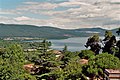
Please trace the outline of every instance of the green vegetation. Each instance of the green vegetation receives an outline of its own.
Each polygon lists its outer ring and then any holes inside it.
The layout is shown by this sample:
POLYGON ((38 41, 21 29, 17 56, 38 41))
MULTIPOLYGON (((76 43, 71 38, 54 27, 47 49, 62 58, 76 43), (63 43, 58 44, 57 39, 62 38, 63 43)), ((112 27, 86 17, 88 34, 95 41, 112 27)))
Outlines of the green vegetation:
POLYGON ((105 31, 105 38, 109 38, 112 37, 112 32, 110 31, 105 31))
MULTIPOLYGON (((66 29, 62 29, 46 26, 42 26, 38 27, 40 26, 27 25, 7 24, 0 24, 0 38, 3 37, 1 38, 12 37, 25 37, 23 38, 27 37, 32 38, 37 38, 35 37, 39 38, 54 39, 62 39, 72 37, 82 37, 91 36, 94 34, 90 32, 98 32, 97 35, 99 32, 99 35, 103 36, 104 34, 105 29, 97 28, 88 28, 78 29, 70 30, 66 29)), ((114 33, 115 34, 117 29, 115 29, 111 31, 114 33)))
POLYGON ((94 35, 91 37, 89 37, 87 42, 86 43, 85 47, 88 48, 90 45, 90 50, 94 52, 96 56, 97 53, 98 55, 101 48, 100 44, 99 46, 99 40, 100 42, 99 36, 95 34, 96 35, 94 35))
POLYGON ((118 31, 115 32, 119 35, 120 33, 120 27, 118 31))
POLYGON ((80 54, 79 55, 80 58, 83 59, 89 59, 95 56, 95 53, 93 51, 89 50, 81 50, 80 54))
POLYGON ((80 80, 82 76, 82 65, 77 62, 73 60, 72 60, 68 62, 67 66, 63 69, 57 68, 59 69, 57 69, 52 72, 51 71, 51 75, 56 76, 57 79, 60 80, 65 80, 63 79, 68 80, 70 79, 75 80, 80 80))
POLYGON ((6 52, 2 52, 1 50, 0 55, 0 79, 3 80, 16 80, 17 79, 22 80, 27 79, 32 80, 36 80, 35 77, 32 76, 26 72, 25 71, 23 68, 23 66, 25 62, 25 57, 23 53, 23 51, 20 46, 21 45, 15 45, 17 44, 13 45, 12 45, 7 48, 5 49, 7 50, 3 50, 6 52))
POLYGON ((88 39, 86 47, 89 46, 92 48, 89 50, 83 50, 75 52, 68 51, 66 44, 62 51, 50 49, 50 46, 53 44, 44 39, 43 41, 39 42, 30 42, 12 41, 8 41, 0 40, 0 80, 43 80, 41 79, 50 80, 87 80, 88 77, 92 79, 94 78, 103 77, 104 77, 104 71, 106 68, 109 69, 120 69, 120 55, 119 50, 120 52, 119 45, 119 44, 116 40, 115 42, 115 37, 111 32, 107 31, 105 33, 105 39, 102 41, 106 41, 106 40, 111 43, 112 46, 109 46, 109 51, 106 50, 106 53, 104 53, 104 49, 107 49, 104 47, 108 47, 107 42, 103 45, 105 45, 103 48, 99 47, 99 49, 103 49, 103 52, 99 54, 99 51, 96 51, 99 45, 95 46, 95 45, 99 43, 100 40, 98 35, 96 35, 96 34, 89 38, 88 39), (113 44, 115 44, 117 45, 115 48, 113 44), (27 67, 24 66, 28 65, 27 66, 27 67), (113 48, 112 50, 110 49, 113 48), (106 38, 107 36, 107 40, 106 38), (91 45, 92 43, 92 47, 91 45))
POLYGON ((86 69, 87 75, 90 75, 90 77, 93 77, 101 75, 103 76, 103 71, 106 69, 120 69, 120 60, 116 57, 110 54, 105 53, 101 53, 103 54, 100 54, 96 56, 93 58, 89 59, 88 66, 87 64, 86 69))

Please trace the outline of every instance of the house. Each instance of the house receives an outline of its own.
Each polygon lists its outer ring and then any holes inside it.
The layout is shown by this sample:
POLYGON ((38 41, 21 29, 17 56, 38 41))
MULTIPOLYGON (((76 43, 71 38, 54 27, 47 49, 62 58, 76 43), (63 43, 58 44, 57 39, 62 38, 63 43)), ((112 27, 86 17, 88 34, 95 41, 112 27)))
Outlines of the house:
POLYGON ((59 50, 54 50, 51 52, 57 55, 59 55, 63 53, 59 50))
POLYGON ((88 64, 88 60, 86 59, 80 59, 80 64, 88 64))
POLYGON ((7 38, 2 39, 5 40, 9 40, 7 41, 12 40, 13 40, 15 39, 9 37, 7 38))
POLYGON ((63 51, 57 50, 53 50, 52 53, 56 55, 56 60, 61 60, 64 56, 62 52, 63 51))
POLYGON ((105 80, 120 80, 120 69, 105 69, 104 74, 105 72, 105 80))
POLYGON ((27 64, 23 66, 24 69, 30 73, 33 73, 33 68, 34 70, 35 66, 34 64, 27 64))
POLYGON ((24 49, 25 52, 30 52, 37 51, 37 49, 24 49))

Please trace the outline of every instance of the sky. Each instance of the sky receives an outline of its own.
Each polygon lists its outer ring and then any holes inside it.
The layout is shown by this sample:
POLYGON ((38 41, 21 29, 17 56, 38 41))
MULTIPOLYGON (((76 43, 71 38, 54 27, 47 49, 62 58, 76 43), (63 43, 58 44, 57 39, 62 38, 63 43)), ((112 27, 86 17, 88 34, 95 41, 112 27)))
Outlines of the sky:
POLYGON ((0 0, 0 23, 11 24, 24 24, 42 26, 50 26, 65 29, 71 29, 84 28, 99 27, 107 29, 111 29, 120 27, 120 0, 0 0))

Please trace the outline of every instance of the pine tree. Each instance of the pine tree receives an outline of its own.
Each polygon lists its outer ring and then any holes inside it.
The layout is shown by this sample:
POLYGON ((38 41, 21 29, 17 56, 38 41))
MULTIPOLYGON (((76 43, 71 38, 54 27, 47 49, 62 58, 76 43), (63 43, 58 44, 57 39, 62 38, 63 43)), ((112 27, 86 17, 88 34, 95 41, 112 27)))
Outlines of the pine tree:
POLYGON ((26 73, 24 69, 23 70, 23 66, 25 62, 25 57, 22 49, 20 45, 14 44, 16 45, 12 45, 7 48, 6 48, 5 52, 0 54, 0 79, 3 80, 25 80, 26 79, 35 80, 35 78, 30 75, 31 74, 26 73))

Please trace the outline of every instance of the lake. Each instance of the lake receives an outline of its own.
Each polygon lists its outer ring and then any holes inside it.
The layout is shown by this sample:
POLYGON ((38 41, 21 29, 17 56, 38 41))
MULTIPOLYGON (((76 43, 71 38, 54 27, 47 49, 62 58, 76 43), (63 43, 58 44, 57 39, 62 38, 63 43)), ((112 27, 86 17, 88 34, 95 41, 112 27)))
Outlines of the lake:
MULTIPOLYGON (((47 40, 52 42, 52 44, 51 48, 59 50, 63 50, 64 46, 67 45, 68 50, 71 51, 80 51, 86 49, 86 47, 84 46, 87 41, 88 37, 72 37, 74 38, 62 39, 51 39, 47 40)), ((33 40, 36 42, 41 42, 41 40, 33 40)), ((105 37, 100 37, 100 39, 103 39, 105 37)), ((120 38, 120 36, 116 38, 118 39, 117 40, 120 38)), ((101 45, 102 47, 102 44, 101 45)))
POLYGON ((67 45, 68 50, 73 51, 79 51, 87 48, 84 47, 84 46, 88 38, 89 37, 76 37, 72 38, 65 39, 57 40, 48 40, 52 42, 52 44, 51 48, 61 50, 63 50, 64 46, 67 45))
MULTIPOLYGON (((52 42, 52 44, 51 48, 60 50, 64 50, 63 49, 66 44, 68 49, 70 51, 80 51, 86 49, 86 47, 84 46, 87 41, 87 39, 90 37, 75 37, 66 39, 56 40, 48 40, 52 42)), ((118 38, 117 36, 117 40, 119 40, 120 39, 120 35, 118 38)), ((105 37, 100 37, 100 39, 103 39, 105 37)), ((102 46, 103 46, 101 42, 100 44, 102 46)))

